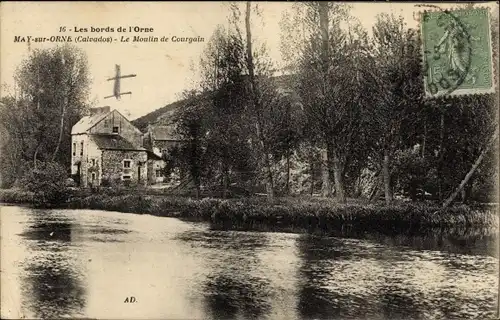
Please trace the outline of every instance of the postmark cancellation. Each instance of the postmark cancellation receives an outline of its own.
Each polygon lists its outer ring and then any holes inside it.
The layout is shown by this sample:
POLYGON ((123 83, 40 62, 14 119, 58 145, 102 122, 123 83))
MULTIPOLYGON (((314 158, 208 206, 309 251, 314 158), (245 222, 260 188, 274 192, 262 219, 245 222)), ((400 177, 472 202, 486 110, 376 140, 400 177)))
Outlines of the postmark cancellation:
POLYGON ((426 97, 436 97, 446 95, 459 95, 493 93, 495 89, 495 84, 491 27, 491 14, 489 8, 472 8, 449 10, 433 10, 420 12, 420 24, 423 54, 424 88, 426 97))

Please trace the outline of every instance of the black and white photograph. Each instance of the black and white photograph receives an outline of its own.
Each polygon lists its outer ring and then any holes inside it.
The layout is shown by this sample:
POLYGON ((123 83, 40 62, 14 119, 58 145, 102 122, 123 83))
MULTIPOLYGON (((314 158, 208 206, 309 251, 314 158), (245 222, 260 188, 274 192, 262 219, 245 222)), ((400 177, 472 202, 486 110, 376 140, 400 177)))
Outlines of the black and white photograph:
POLYGON ((3 1, 0 5, 0 319, 333 320, 391 320, 500 319, 499 167, 499 2, 462 2, 194 1, 140 2, 3 1))

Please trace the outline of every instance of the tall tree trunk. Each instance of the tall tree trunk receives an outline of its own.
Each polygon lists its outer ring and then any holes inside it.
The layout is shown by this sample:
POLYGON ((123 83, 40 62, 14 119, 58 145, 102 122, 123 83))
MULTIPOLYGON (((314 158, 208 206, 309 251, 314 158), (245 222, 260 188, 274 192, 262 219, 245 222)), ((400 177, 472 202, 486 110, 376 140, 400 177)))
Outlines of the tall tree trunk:
POLYGON ((199 181, 196 181, 196 199, 199 200, 201 195, 201 187, 199 181))
POLYGON ((274 200, 274 187, 272 171, 270 166, 270 162, 268 154, 266 153, 265 157, 266 165, 265 163, 266 175, 266 192, 268 201, 271 202, 274 200))
POLYGON ((34 167, 35 171, 37 168, 37 164, 38 160, 37 159, 38 154, 41 144, 42 143, 39 143, 36 148, 33 156, 34 167))
POLYGON ((326 148, 325 149, 321 151, 321 162, 322 184, 322 196, 325 197, 330 197, 331 195, 330 173, 329 168, 329 163, 328 152, 326 148))
POLYGON ((328 70, 329 58, 329 37, 328 30, 329 26, 328 13, 328 2, 319 2, 319 8, 320 28, 322 44, 321 55, 322 59, 323 79, 326 80, 328 70))
POLYGON ((290 154, 289 150, 287 150, 286 159, 287 174, 286 179, 286 195, 289 195, 290 193, 290 154))
POLYGON ((61 145, 63 136, 64 128, 64 120, 66 109, 66 103, 68 102, 65 102, 62 108, 60 120, 60 127, 58 141, 52 157, 51 161, 55 161, 56 158, 61 145))
MULTIPOLYGON (((35 171, 37 168, 37 158, 40 146, 41 146, 41 142, 39 142, 43 140, 39 139, 38 138, 38 143, 36 149, 35 149, 33 157, 34 167, 35 171)), ((40 107, 40 99, 38 96, 37 103, 37 109, 41 108, 40 107)), ((39 79, 39 73, 38 76, 38 84, 40 80, 39 79)))
POLYGON ((467 184, 464 188, 464 192, 462 200, 464 203, 468 203, 470 201, 473 194, 474 181, 476 177, 477 176, 472 176, 468 183, 467 184))
POLYGON ((222 176, 223 184, 223 196, 222 194, 223 199, 226 199, 227 197, 229 185, 229 171, 227 167, 227 165, 223 164, 222 176))
POLYGON ((424 119, 424 132, 422 144, 422 153, 421 157, 425 159, 426 144, 427 132, 427 121, 425 117, 424 119))
POLYGON ((384 151, 383 167, 382 170, 384 183, 385 197, 386 205, 390 205, 392 203, 393 199, 393 198, 390 173, 390 159, 389 150, 386 148, 384 151))
POLYGON ((483 159, 490 149, 491 145, 496 139, 498 135, 498 128, 492 137, 478 157, 473 165, 460 184, 451 195, 447 198, 442 207, 443 209, 449 206, 455 199, 469 181, 481 163, 483 159))
POLYGON ((346 201, 345 193, 344 189, 343 180, 343 171, 342 164, 336 152, 334 151, 332 152, 333 158, 334 181, 335 183, 335 191, 336 199, 341 203, 345 203, 346 201))
POLYGON ((440 130, 439 151, 439 155, 437 172, 438 176, 438 197, 441 202, 443 199, 443 187, 444 179, 443 175, 444 157, 444 133, 445 127, 444 122, 445 118, 445 114, 444 110, 441 111, 440 120, 440 130))
POLYGON ((64 119, 69 102, 69 96, 72 94, 73 88, 71 81, 68 83, 69 87, 67 94, 64 98, 63 104, 61 112, 60 125, 59 136, 57 145, 55 150, 52 156, 52 161, 55 161, 56 157, 58 153, 62 142, 64 130, 64 119))
POLYGON ((245 22, 246 30, 246 36, 247 44, 246 48, 247 54, 247 66, 249 73, 251 92, 251 97, 253 104, 256 117, 257 118, 256 125, 257 136, 259 140, 262 151, 262 158, 265 171, 266 188, 267 198, 270 203, 274 200, 274 188, 270 157, 263 135, 262 130, 261 107, 260 102, 257 96, 257 91, 255 79, 252 46, 252 39, 250 22, 251 6, 250 0, 246 2, 246 8, 245 22))
POLYGON ((369 198, 369 202, 372 202, 378 200, 379 196, 380 198, 382 188, 380 186, 382 177, 380 175, 376 175, 376 180, 374 188, 371 190, 369 198))
POLYGON ((191 165, 190 171, 192 180, 195 185, 196 191, 196 198, 199 199, 201 192, 201 183, 200 178, 201 172, 200 168, 199 149, 199 143, 197 139, 193 139, 191 142, 190 167, 191 165))
MULTIPOLYGON (((321 56, 322 78, 322 94, 324 100, 327 92, 329 56, 329 40, 328 27, 329 23, 328 18, 328 3, 324 2, 319 2, 319 17, 320 21, 321 43, 321 56)), ((325 139, 326 141, 324 150, 322 150, 321 157, 322 183, 322 197, 331 197, 331 181, 329 167, 329 143, 328 141, 329 137, 325 134, 325 139)))
POLYGON ((221 162, 219 167, 220 167, 221 176, 220 177, 220 181, 221 193, 220 195, 223 199, 225 195, 224 194, 224 175, 223 173, 224 169, 223 162, 221 162))
POLYGON ((314 156, 312 152, 311 152, 309 157, 310 165, 311 184, 310 189, 310 195, 313 196, 314 192, 314 185, 315 181, 314 176, 314 156))

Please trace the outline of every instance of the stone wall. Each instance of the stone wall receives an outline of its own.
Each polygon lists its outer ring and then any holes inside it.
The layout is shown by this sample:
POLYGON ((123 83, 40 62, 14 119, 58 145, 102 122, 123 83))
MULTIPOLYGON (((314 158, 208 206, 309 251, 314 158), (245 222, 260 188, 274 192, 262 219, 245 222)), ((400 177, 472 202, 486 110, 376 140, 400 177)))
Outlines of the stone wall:
POLYGON ((104 150, 102 153, 102 180, 110 183, 111 185, 116 184, 137 184, 138 182, 142 185, 146 185, 148 181, 147 153, 144 151, 134 151, 112 150, 104 150), (130 160, 130 168, 124 168, 124 160, 130 160), (124 181, 124 176, 130 176, 129 182, 124 181))
POLYGON ((85 187, 89 186, 89 183, 91 179, 91 172, 96 172, 96 179, 95 183, 99 184, 101 156, 101 152, 92 140, 85 134, 78 134, 76 135, 72 135, 71 158, 71 174, 74 176, 78 174, 78 166, 80 167, 79 178, 78 176, 80 186, 85 187))
POLYGON ((102 169, 101 165, 102 159, 102 152, 97 146, 93 140, 88 139, 86 154, 86 158, 84 160, 86 161, 85 168, 86 166, 85 182, 85 186, 100 185, 101 181, 102 173, 102 169), (96 174, 95 175, 95 180, 92 179, 92 173, 96 174))
POLYGON ((82 143, 83 145, 83 151, 85 151, 87 144, 88 140, 88 136, 84 134, 80 134, 76 135, 72 135, 71 156, 71 174, 75 176, 78 172, 78 163, 84 162, 82 160, 86 158, 84 154, 81 153, 82 149, 82 143))

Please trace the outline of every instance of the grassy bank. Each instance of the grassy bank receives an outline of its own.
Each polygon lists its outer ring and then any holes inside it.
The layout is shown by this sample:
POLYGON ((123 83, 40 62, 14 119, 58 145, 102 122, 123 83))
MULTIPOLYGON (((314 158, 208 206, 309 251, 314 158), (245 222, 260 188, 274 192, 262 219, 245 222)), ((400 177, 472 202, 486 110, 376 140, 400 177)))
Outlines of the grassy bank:
MULTIPOLYGON (((210 198, 199 200, 182 197, 132 194, 122 195, 93 194, 93 195, 72 197, 68 203, 59 205, 59 207, 78 209, 93 209, 152 215, 164 217, 177 217, 192 220, 211 222, 215 228, 238 230, 286 231, 301 232, 317 232, 325 234, 336 234, 351 230, 357 233, 377 231, 392 234, 404 233, 432 229, 471 228, 487 228, 496 227, 498 223, 496 207, 487 207, 456 206, 437 212, 440 208, 435 205, 425 204, 401 203, 389 206, 359 202, 341 205, 330 199, 306 198, 278 198, 275 204, 268 204, 264 198, 255 198, 226 200, 210 198)), ((25 203, 33 200, 32 194, 16 190, 1 190, 0 201, 12 203, 25 203)))

